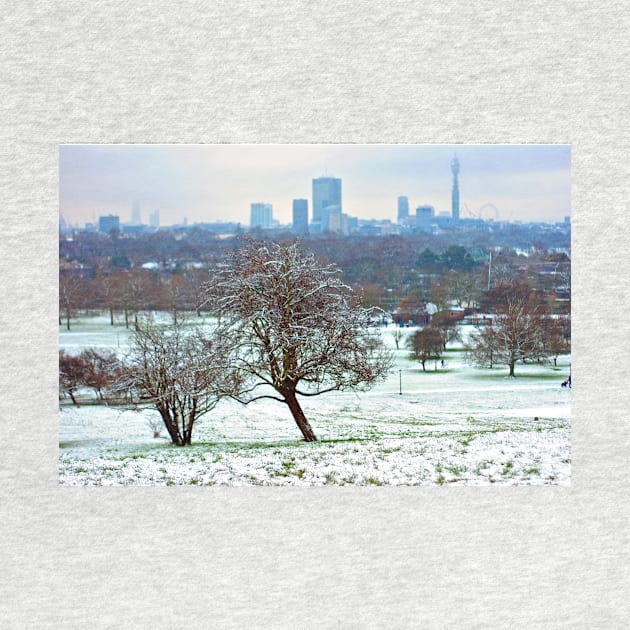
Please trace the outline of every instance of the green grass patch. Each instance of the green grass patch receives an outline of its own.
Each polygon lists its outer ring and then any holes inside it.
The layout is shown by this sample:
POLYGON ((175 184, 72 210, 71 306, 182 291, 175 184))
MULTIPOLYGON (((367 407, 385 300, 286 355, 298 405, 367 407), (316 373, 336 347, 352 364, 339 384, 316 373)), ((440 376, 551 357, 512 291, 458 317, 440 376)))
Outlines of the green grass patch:
POLYGON ((379 479, 371 476, 372 477, 367 477, 365 480, 365 484, 368 485, 383 486, 383 482, 379 479))
POLYGON ((494 379, 505 383, 505 379, 511 379, 515 382, 521 382, 529 380, 551 380, 558 381, 558 388, 561 384, 561 376, 555 372, 546 370, 551 370, 551 368, 545 367, 536 368, 545 371, 535 372, 528 371, 528 368, 523 366, 519 372, 519 365, 515 370, 515 377, 509 377, 509 370, 505 367, 499 367, 483 369, 477 368, 469 371, 469 376, 476 379, 494 379))

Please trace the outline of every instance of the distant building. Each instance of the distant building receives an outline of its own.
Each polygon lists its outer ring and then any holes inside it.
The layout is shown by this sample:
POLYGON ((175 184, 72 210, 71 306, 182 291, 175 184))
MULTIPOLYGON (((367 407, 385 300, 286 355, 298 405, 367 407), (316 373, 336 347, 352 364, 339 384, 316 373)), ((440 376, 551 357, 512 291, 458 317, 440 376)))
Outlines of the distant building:
POLYGON ((452 199, 452 218, 455 222, 459 221, 460 197, 458 177, 460 169, 460 165, 457 156, 454 156, 451 162, 451 169, 453 176, 452 199))
POLYGON ((402 231, 400 226, 387 219, 362 219, 357 221, 356 226, 350 225, 350 232, 357 232, 361 235, 379 235, 398 234, 402 231))
POLYGON ((132 234, 137 235, 142 234, 146 232, 146 226, 140 224, 136 225, 129 223, 131 224, 122 224, 121 229, 122 233, 127 234, 132 234))
POLYGON ((159 210, 157 209, 152 213, 150 214, 149 218, 149 222, 150 226, 154 228, 158 228, 160 224, 160 219, 159 210))
POLYGON ((194 223, 194 227, 200 229, 209 231, 218 234, 232 234, 238 232, 241 228, 240 223, 234 222, 226 222, 218 221, 216 222, 208 223, 204 222, 200 223, 194 223))
POLYGON ((69 231, 69 227, 66 222, 63 216, 61 215, 60 214, 59 221, 59 234, 64 233, 69 231))
POLYGON ((304 233, 308 231, 308 199, 295 199, 292 206, 293 230, 298 233, 304 233))
POLYGON ((109 233, 113 230, 120 231, 120 221, 119 216, 115 215, 108 215, 104 216, 99 216, 99 231, 103 233, 109 233))
POLYGON ((322 232, 327 232, 340 233, 342 228, 342 216, 341 207, 338 205, 329 205, 321 209, 320 220, 322 232))
POLYGON ((416 208, 416 227, 421 231, 426 232, 430 232, 431 228, 432 222, 435 216, 435 210, 433 206, 427 205, 421 205, 416 208))
POLYGON ((250 227, 253 228, 258 227, 264 229, 268 229, 272 227, 273 218, 272 215, 272 204, 264 203, 251 203, 250 220, 250 227))
POLYGON ((141 225, 141 219, 140 206, 138 202, 134 201, 132 205, 131 222, 132 225, 141 225))
POLYGON ((399 223, 404 222, 408 218, 409 214, 409 202, 407 196, 398 196, 398 209, 397 218, 399 223))
POLYGON ((337 178, 329 177, 321 177, 312 180, 312 220, 316 223, 322 223, 322 232, 327 229, 322 220, 322 214, 324 209, 329 208, 332 210, 338 208, 338 212, 342 213, 342 180, 337 178))

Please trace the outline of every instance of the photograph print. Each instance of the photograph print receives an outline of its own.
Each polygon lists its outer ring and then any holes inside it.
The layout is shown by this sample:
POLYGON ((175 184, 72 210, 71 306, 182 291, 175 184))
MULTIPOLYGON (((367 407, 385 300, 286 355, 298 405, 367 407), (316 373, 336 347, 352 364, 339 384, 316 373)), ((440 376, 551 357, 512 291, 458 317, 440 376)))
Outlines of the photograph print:
POLYGON ((570 485, 571 474, 571 146, 563 144, 395 145, 324 144, 250 145, 85 145, 59 146, 59 483, 63 485, 335 486, 570 485))

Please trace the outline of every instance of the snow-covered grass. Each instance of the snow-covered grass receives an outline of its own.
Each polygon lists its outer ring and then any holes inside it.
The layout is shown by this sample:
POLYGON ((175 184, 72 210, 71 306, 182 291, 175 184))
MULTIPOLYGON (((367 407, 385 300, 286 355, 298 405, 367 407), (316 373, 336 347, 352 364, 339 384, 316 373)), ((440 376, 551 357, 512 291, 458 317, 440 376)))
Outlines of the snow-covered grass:
MULTIPOLYGON (((570 390, 559 385, 568 376, 570 357, 560 357, 557 369, 550 365, 518 365, 516 378, 508 378, 506 368, 476 369, 467 364, 460 345, 446 352, 444 369, 427 363, 427 372, 409 358, 406 349, 395 350, 393 328, 381 329, 384 340, 396 352, 395 366, 386 382, 365 393, 338 392, 302 400, 304 410, 320 441, 304 443, 287 407, 272 400, 259 401, 245 407, 227 399, 195 425, 192 447, 175 447, 166 437, 154 438, 149 422, 158 415, 152 410, 132 411, 93 405, 74 407, 63 404, 60 413, 59 480, 66 485, 405 485, 569 484, 570 478, 570 390)), ((80 319, 69 333, 60 327, 60 347, 73 352, 92 345, 124 352, 129 336, 123 327, 110 328, 106 317, 80 319)))

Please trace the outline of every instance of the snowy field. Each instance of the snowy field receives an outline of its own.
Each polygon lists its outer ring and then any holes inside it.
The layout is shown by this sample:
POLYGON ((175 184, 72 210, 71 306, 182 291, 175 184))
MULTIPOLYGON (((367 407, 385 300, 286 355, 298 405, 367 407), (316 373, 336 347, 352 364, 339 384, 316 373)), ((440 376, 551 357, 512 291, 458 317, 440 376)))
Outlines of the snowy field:
MULTIPOLYGON (((319 442, 304 443, 287 407, 275 401, 258 401, 246 407, 226 399, 195 424, 192 447, 172 446, 165 430, 155 439, 149 422, 160 419, 154 410, 134 411, 95 405, 61 406, 59 426, 59 481, 65 485, 363 485, 567 485, 570 481, 570 389, 559 386, 569 373, 570 356, 559 358, 557 368, 552 365, 517 365, 515 378, 507 378, 507 368, 478 369, 466 364, 460 345, 455 344, 445 353, 446 368, 435 371, 431 361, 424 374, 420 364, 409 359, 403 343, 396 352, 393 326, 380 329, 386 343, 396 354, 396 364, 387 381, 367 393, 331 393, 301 401, 319 442)), ((109 327, 107 317, 82 317, 69 332, 60 326, 60 347, 74 354, 89 346, 125 353, 130 333, 122 326, 109 327)))

